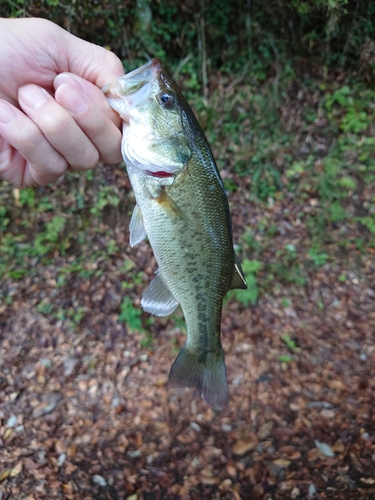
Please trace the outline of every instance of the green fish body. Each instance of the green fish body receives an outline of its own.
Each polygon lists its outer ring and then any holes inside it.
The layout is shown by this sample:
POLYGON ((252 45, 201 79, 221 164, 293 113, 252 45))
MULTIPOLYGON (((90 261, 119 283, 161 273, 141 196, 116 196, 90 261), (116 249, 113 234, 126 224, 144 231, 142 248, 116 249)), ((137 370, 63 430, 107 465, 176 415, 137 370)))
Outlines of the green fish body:
POLYGON ((130 225, 130 240, 132 247, 147 235, 159 267, 155 277, 143 295, 141 304, 144 310, 159 316, 170 314, 180 304, 185 317, 187 328, 187 340, 170 370, 170 382, 176 386, 197 388, 206 402, 215 408, 221 408, 228 403, 228 389, 223 350, 220 339, 220 328, 223 296, 232 288, 247 288, 244 276, 233 249, 231 221, 225 190, 206 138, 191 109, 175 82, 165 73, 159 61, 155 60, 119 79, 117 84, 108 89, 114 97, 108 98, 112 107, 119 112, 124 121, 122 152, 137 203, 130 225))

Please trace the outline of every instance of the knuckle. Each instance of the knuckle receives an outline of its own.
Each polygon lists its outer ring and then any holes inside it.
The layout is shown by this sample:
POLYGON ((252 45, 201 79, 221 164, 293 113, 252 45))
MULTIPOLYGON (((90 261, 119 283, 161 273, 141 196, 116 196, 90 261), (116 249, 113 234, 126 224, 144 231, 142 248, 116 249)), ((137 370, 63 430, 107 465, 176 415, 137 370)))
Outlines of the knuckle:
POLYGON ((36 127, 34 123, 28 120, 22 120, 22 126, 20 127, 17 126, 17 134, 18 136, 14 142, 17 149, 23 150, 27 151, 36 148, 40 148, 45 140, 43 135, 40 130, 36 127))
POLYGON ((55 162, 53 168, 50 170, 53 170, 53 172, 57 177, 57 178, 64 174, 67 168, 67 162, 62 158, 55 162))
POLYGON ((49 137, 52 138, 58 137, 68 129, 71 124, 70 121, 70 117, 66 114, 57 114, 47 113, 43 118, 43 120, 40 126, 42 131, 47 138, 49 137))
MULTIPOLYGON (((55 180, 59 177, 66 171, 67 165, 66 161, 61 157, 54 158, 54 160, 47 163, 35 159, 28 161, 28 165, 32 168, 32 170, 38 173, 37 175, 42 179, 46 178, 55 180)), ((47 184, 52 181, 48 180, 47 184)))
POLYGON ((87 170, 91 169, 95 167, 99 161, 99 154, 97 150, 92 147, 88 147, 77 155, 75 159, 70 162, 71 167, 76 170, 87 170))
POLYGON ((122 161, 122 157, 120 151, 121 150, 114 150, 102 155, 101 156, 101 160, 109 164, 116 164, 122 161))

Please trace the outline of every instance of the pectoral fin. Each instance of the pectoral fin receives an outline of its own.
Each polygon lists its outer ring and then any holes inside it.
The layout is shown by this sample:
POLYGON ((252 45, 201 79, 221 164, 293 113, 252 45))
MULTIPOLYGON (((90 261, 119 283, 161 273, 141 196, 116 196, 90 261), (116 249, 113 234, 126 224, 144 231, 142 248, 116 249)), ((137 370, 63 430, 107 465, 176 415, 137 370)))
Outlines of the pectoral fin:
POLYGON ((137 204, 133 212, 129 227, 130 231, 130 243, 131 247, 133 247, 142 241, 146 236, 146 231, 144 225, 142 214, 137 204))
POLYGON ((165 316, 171 314, 175 310, 178 305, 178 303, 173 296, 163 279, 161 274, 158 273, 144 293, 141 301, 141 305, 145 311, 146 311, 157 316, 165 316))
POLYGON ((229 289, 247 289, 247 285, 243 270, 242 269, 241 265, 237 256, 236 254, 235 256, 235 264, 232 277, 231 283, 229 289))
POLYGON ((193 222, 189 219, 185 213, 173 199, 166 193, 165 189, 160 189, 160 193, 157 198, 156 198, 159 204, 162 204, 166 206, 168 210, 172 211, 175 215, 183 219, 191 230, 195 227, 194 226, 193 222))

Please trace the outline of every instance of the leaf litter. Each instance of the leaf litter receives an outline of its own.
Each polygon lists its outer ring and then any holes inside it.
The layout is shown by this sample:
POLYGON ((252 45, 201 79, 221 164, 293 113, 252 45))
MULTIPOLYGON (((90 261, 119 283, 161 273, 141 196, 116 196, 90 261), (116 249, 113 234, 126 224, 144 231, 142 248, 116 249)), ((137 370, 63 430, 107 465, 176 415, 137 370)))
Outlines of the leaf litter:
MULTIPOLYGON (((241 246, 246 228, 252 228, 262 251, 256 279, 263 288, 255 305, 230 298, 223 309, 222 332, 231 398, 227 409, 216 413, 189 391, 168 388, 168 371, 178 349, 185 343, 181 317, 148 319, 144 312, 119 322, 123 296, 138 308, 142 291, 153 275, 156 266, 147 243, 131 250, 128 243, 128 225, 133 202, 125 171, 102 165, 94 175, 119 191, 122 203, 107 206, 97 229, 86 228, 92 239, 90 246, 72 244, 39 266, 35 258, 25 259, 34 272, 0 281, 0 296, 10 298, 0 309, 0 499, 182 499, 282 499, 299 498, 365 500, 375 496, 375 425, 374 402, 375 380, 375 262, 371 244, 365 253, 354 247, 345 252, 337 250, 338 231, 332 226, 331 259, 312 253, 319 265, 305 269, 302 281, 296 273, 294 280, 270 278, 270 264, 286 259, 284 267, 292 266, 296 255, 309 255, 310 237, 300 213, 313 214, 318 202, 311 193, 302 201, 287 192, 260 207, 249 196, 249 179, 229 170, 224 175, 237 186, 229 195, 235 235, 241 246), (267 236, 262 229, 273 223, 278 230, 267 236), (84 261, 77 272, 77 257, 83 256, 84 261)), ((296 106, 287 118, 288 126, 299 128, 300 115, 296 106)), ((69 191, 69 179, 46 190, 56 197, 59 189, 69 191)), ((347 230, 355 238, 363 238, 363 227, 349 224, 347 230)), ((313 140, 323 148, 328 148, 326 139, 315 136, 313 140)))

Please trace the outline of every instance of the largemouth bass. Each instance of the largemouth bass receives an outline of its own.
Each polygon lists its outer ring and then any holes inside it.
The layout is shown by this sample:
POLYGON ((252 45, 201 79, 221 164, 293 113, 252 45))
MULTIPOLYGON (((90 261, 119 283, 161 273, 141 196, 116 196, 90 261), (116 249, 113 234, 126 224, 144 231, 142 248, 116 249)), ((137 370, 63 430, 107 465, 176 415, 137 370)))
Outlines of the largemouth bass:
POLYGON ((223 296, 232 288, 247 288, 244 275, 233 248, 231 219, 225 190, 207 140, 190 107, 176 83, 163 69, 159 60, 154 59, 142 67, 118 79, 116 83, 108 86, 103 90, 110 93, 109 103, 123 118, 122 152, 137 203, 130 222, 130 243, 133 247, 147 236, 159 267, 154 278, 142 298, 141 305, 145 311, 159 316, 168 315, 180 304, 186 321, 188 340, 171 367, 170 380, 174 386, 197 388, 204 400, 214 408, 221 408, 228 403, 228 388, 223 350, 220 339, 220 328, 223 296))

